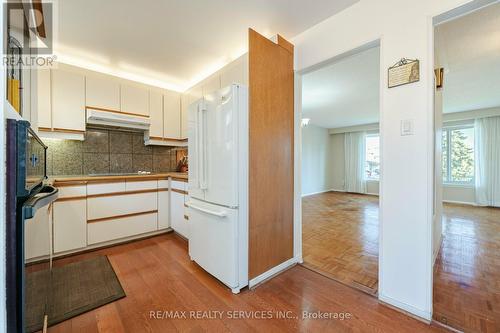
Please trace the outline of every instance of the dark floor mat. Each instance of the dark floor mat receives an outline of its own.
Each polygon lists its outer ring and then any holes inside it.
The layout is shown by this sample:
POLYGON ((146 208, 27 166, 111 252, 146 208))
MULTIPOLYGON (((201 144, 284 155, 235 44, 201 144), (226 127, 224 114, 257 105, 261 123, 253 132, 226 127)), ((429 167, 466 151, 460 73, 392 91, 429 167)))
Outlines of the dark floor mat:
POLYGON ((43 317, 46 302, 48 302, 48 326, 53 325, 116 300, 126 296, 111 264, 106 256, 102 256, 74 263, 59 267, 55 267, 52 272, 52 283, 50 287, 49 271, 45 270, 28 273, 26 277, 26 332, 33 332, 43 328, 43 317))

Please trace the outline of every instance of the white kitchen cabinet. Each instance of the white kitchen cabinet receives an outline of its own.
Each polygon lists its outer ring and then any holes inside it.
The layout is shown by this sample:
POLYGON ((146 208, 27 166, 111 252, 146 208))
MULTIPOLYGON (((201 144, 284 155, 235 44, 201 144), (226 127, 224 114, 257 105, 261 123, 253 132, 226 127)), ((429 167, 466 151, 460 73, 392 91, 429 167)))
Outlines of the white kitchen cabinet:
POLYGON ((52 121, 51 98, 51 70, 47 69, 39 68, 37 71, 37 107, 38 115, 37 127, 47 129, 52 128, 52 121))
POLYGON ((60 69, 56 69, 51 71, 51 94, 52 116, 52 127, 56 130, 62 130, 77 131, 81 132, 85 131, 85 77, 81 74, 60 69))
POLYGON ((200 84, 192 88, 182 95, 181 124, 181 139, 188 139, 188 109, 190 105, 203 97, 201 84, 200 84))
POLYGON ((221 69, 220 73, 221 87, 223 88, 235 83, 239 84, 248 85, 248 58, 247 54, 237 59, 226 66, 222 69, 221 69))
POLYGON ((121 112, 129 114, 145 116, 149 116, 149 90, 145 86, 121 84, 121 112))
POLYGON ((170 227, 169 211, 170 211, 169 207, 170 207, 169 193, 168 188, 166 189, 159 189, 158 196, 158 230, 162 230, 170 227))
POLYGON ((75 199, 77 200, 57 201, 53 204, 53 223, 54 245, 54 253, 57 253, 85 248, 87 245, 87 237, 86 239, 87 228, 86 199, 75 199))
POLYGON ((219 72, 215 73, 215 74, 203 81, 202 86, 203 97, 205 97, 210 94, 220 89, 221 89, 221 85, 220 74, 219 72))
POLYGON ((157 211, 157 192, 146 192, 148 193, 129 194, 115 195, 111 196, 93 197, 87 199, 87 215, 89 221, 131 214, 136 214, 146 212, 157 211))
POLYGON ((170 202, 171 218, 171 227, 177 232, 184 237, 189 238, 188 220, 185 218, 187 214, 186 215, 185 205, 187 198, 187 183, 181 181, 171 180, 170 202))
POLYGON ((50 223, 52 218, 51 213, 52 209, 49 209, 49 206, 45 206, 37 211, 33 218, 25 221, 25 259, 28 260, 36 258, 43 258, 49 255, 50 251, 51 237, 50 223))
POLYGON ((150 105, 150 120, 149 139, 163 139, 164 133, 164 125, 163 96, 160 92, 152 90, 149 95, 150 105))
POLYGON ((89 245, 105 242, 138 235, 149 232, 153 232, 157 230, 157 212, 133 216, 122 217, 98 222, 88 223, 88 241, 89 245))
POLYGON ((91 74, 86 76, 86 106, 113 111, 120 111, 120 85, 119 81, 111 77, 108 77, 104 75, 91 74))
POLYGON ((169 139, 174 139, 176 140, 181 139, 181 98, 180 94, 172 91, 165 91, 163 98, 164 126, 163 124, 164 132, 164 138, 169 139))

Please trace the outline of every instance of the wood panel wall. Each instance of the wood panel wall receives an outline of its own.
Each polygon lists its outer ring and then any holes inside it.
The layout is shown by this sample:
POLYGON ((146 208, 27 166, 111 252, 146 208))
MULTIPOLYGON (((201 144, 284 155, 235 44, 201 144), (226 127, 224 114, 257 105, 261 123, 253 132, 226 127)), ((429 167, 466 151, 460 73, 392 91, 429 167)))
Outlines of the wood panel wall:
POLYGON ((294 145, 294 91, 293 46, 279 35, 277 44, 250 29, 249 34, 249 197, 249 279, 254 278, 293 257, 293 245, 294 145))

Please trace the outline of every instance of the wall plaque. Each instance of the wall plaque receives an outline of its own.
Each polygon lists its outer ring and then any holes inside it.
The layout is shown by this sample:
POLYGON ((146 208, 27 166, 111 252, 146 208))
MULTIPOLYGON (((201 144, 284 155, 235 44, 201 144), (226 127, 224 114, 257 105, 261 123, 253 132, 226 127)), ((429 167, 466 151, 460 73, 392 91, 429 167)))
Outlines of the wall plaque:
POLYGON ((394 65, 388 69, 388 88, 391 88, 411 83, 418 82, 420 78, 419 60, 414 60, 403 58, 394 65))

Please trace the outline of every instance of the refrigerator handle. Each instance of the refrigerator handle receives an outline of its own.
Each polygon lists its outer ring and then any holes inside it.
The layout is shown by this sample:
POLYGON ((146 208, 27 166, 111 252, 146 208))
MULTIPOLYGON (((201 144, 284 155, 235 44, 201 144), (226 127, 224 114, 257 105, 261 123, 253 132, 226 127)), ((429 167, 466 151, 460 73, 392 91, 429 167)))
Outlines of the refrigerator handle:
POLYGON ((205 115, 206 111, 206 107, 204 102, 202 102, 199 107, 199 145, 198 149, 199 155, 199 168, 200 190, 207 190, 206 177, 206 117, 205 115))
POLYGON ((221 217, 223 218, 227 216, 226 212, 222 211, 223 212, 218 212, 214 211, 204 208, 194 205, 190 202, 187 202, 186 205, 190 208, 194 209, 207 214, 216 216, 221 217))

